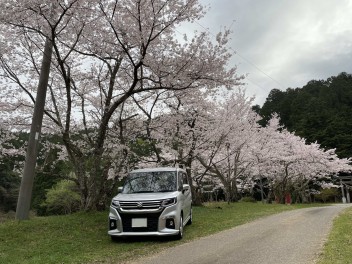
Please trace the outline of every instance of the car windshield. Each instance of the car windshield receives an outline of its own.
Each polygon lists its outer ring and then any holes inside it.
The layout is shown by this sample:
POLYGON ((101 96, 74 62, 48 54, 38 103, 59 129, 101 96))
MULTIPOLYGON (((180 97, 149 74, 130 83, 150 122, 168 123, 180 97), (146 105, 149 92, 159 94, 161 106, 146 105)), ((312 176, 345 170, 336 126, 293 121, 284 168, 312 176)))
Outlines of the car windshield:
POLYGON ((161 192, 172 192, 177 190, 177 179, 175 171, 159 171, 157 172, 140 172, 130 173, 125 183, 122 193, 128 194, 133 193, 138 193, 161 192))

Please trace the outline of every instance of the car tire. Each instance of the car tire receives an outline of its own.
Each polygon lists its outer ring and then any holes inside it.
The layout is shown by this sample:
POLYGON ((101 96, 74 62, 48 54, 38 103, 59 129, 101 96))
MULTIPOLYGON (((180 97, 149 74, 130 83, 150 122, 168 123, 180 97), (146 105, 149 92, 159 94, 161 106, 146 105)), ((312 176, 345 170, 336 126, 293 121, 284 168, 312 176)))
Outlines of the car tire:
POLYGON ((193 211, 192 206, 190 212, 190 217, 187 223, 187 225, 191 225, 193 222, 193 211))
POLYGON ((178 240, 182 239, 183 237, 184 228, 183 225, 183 218, 181 214, 179 224, 179 232, 176 237, 178 240))

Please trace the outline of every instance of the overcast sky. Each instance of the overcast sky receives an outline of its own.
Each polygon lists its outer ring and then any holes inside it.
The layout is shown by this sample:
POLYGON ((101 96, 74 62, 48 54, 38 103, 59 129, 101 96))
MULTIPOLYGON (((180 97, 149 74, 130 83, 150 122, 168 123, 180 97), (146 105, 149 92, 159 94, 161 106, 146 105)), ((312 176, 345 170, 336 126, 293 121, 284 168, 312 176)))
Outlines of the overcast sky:
POLYGON ((283 90, 289 87, 294 88, 303 86, 312 79, 319 80, 334 76, 342 72, 352 73, 352 0, 199 0, 204 4, 209 5, 210 8, 206 15, 199 23, 199 30, 206 28, 214 35, 225 26, 233 31, 232 39, 229 45, 237 54, 233 56, 231 64, 237 65, 239 74, 248 74, 246 88, 248 95, 255 95, 256 99, 255 103, 262 105, 271 89, 276 88, 283 90))

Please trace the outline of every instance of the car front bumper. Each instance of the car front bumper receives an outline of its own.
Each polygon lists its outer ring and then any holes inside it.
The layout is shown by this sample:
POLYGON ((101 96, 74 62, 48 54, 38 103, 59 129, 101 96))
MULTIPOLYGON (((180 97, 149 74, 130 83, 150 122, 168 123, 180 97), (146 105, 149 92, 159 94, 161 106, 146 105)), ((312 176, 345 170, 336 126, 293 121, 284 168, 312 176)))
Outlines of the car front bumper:
POLYGON ((121 212, 116 208, 111 206, 109 216, 109 228, 108 235, 117 237, 148 236, 173 236, 178 235, 179 231, 179 218, 178 216, 182 213, 177 211, 176 205, 173 206, 162 208, 158 212, 152 211, 144 210, 129 212, 121 212), (134 218, 146 219, 147 223, 146 227, 132 227, 132 219, 136 219, 134 218))

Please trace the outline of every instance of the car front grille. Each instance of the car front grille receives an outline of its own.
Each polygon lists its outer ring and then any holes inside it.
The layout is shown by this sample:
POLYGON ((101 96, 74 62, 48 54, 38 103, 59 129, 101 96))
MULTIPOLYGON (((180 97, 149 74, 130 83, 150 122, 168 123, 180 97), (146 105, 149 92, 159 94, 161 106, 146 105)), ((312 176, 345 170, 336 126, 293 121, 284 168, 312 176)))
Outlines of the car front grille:
POLYGON ((120 216, 122 220, 123 230, 123 232, 154 232, 158 231, 158 223, 161 213, 138 214, 132 214, 120 213, 120 216), (132 218, 146 218, 147 220, 147 227, 132 227, 132 218))
POLYGON ((161 207, 161 201, 159 200, 155 200, 151 201, 120 201, 120 207, 124 210, 130 210, 147 209, 157 209, 161 207))

